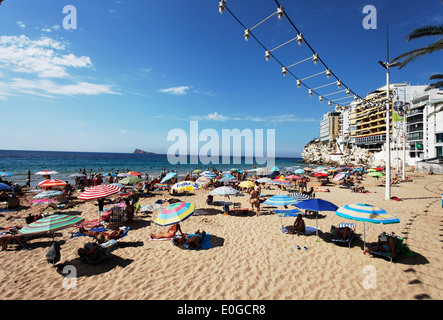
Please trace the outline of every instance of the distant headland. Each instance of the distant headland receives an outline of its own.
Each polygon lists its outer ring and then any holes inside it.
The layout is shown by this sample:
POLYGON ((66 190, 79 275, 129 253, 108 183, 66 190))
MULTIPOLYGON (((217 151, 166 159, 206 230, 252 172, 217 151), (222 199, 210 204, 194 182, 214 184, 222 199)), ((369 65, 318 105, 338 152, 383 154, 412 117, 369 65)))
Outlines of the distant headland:
POLYGON ((149 152, 139 149, 135 149, 133 152, 133 154, 154 154, 156 153, 149 152))

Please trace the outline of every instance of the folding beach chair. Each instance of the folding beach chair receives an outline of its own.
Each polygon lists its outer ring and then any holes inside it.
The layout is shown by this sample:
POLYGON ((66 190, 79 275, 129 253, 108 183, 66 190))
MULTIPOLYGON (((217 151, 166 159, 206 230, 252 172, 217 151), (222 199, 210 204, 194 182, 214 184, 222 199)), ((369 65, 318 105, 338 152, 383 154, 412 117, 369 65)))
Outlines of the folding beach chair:
POLYGON ((124 215, 125 207, 120 205, 118 206, 114 206, 110 211, 108 226, 111 229, 117 229, 124 222, 125 218, 125 213, 124 215))
MULTIPOLYGON (((355 237, 356 237, 355 230, 355 224, 353 223, 340 223, 338 226, 338 228, 342 228, 347 227, 351 229, 351 233, 349 237, 346 239, 332 239, 332 242, 336 244, 341 243, 343 243, 348 244, 349 250, 351 245, 351 244, 355 237)), ((331 228, 331 232, 333 235, 333 228, 331 228)))

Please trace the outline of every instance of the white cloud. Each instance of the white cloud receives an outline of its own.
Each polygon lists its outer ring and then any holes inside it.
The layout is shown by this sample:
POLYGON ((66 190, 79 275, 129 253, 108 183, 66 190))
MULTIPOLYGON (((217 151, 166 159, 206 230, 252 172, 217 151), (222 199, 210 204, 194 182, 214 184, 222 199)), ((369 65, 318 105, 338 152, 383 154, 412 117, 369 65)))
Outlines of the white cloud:
POLYGON ((64 78, 69 76, 67 70, 68 67, 79 68, 87 67, 92 68, 92 63, 89 57, 85 56, 77 57, 71 53, 65 54, 66 49, 65 44, 47 37, 42 37, 36 40, 33 40, 23 35, 20 36, 0 36, 0 64, 2 68, 15 72, 28 73, 34 73, 43 78, 51 77, 52 78, 64 78))
POLYGON ((277 115, 266 117, 254 116, 232 117, 223 115, 216 112, 214 112, 204 116, 191 116, 191 120, 197 120, 220 121, 225 121, 229 120, 234 121, 245 121, 262 122, 273 123, 273 124, 285 122, 318 122, 318 119, 308 118, 302 118, 296 115, 291 114, 283 115, 277 115))
POLYGON ((117 14, 118 11, 114 9, 108 9, 108 13, 113 14, 113 15, 117 14))
POLYGON ((18 78, 14 78, 10 83, 0 82, 0 99, 5 100, 6 97, 19 93, 24 93, 38 96, 51 98, 57 96, 93 95, 104 94, 120 94, 113 91, 109 85, 103 85, 86 82, 77 82, 73 84, 58 84, 50 80, 42 79, 29 80, 18 78))
POLYGON ((219 114, 216 112, 212 113, 211 113, 204 117, 204 119, 208 120, 221 121, 225 121, 229 119, 229 117, 225 116, 221 115, 223 114, 219 114))
POLYGON ((187 91, 192 87, 186 86, 180 86, 176 87, 173 87, 165 89, 160 89, 159 92, 167 93, 175 95, 183 95, 187 94, 187 91))
POLYGON ((23 21, 17 21, 17 25, 21 28, 26 28, 26 26, 23 21))

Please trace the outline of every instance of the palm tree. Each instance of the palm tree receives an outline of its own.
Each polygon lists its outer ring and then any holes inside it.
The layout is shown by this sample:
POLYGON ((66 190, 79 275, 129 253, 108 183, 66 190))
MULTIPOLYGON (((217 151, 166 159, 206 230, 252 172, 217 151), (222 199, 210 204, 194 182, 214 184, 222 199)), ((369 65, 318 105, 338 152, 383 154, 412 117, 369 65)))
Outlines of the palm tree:
MULTIPOLYGON (((443 25, 429 25, 418 28, 414 30, 406 37, 408 42, 409 41, 427 36, 441 36, 439 40, 427 46, 410 51, 403 54, 393 59, 393 61, 397 61, 400 59, 404 60, 399 62, 401 63, 399 69, 403 68, 405 66, 416 59, 426 54, 430 54, 436 51, 443 49, 443 25)), ((442 80, 431 84, 426 88, 426 91, 436 88, 443 88, 443 74, 435 74, 429 77, 430 80, 442 80)))

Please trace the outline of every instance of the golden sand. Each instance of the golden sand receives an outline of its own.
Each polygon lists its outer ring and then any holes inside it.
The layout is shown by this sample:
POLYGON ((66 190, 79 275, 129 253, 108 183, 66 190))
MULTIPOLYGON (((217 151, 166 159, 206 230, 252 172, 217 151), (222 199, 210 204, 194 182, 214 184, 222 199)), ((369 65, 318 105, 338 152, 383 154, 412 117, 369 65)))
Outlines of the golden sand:
MULTIPOLYGON (((92 239, 87 237, 70 238, 70 233, 77 230, 72 228, 57 232, 55 239, 61 246, 61 263, 77 273, 75 280, 46 262, 45 255, 52 243, 52 236, 31 240, 26 251, 13 244, 8 246, 8 250, 0 252, 0 297, 5 300, 24 299, 200 299, 208 300, 231 299, 283 300, 288 299, 443 299, 442 260, 442 205, 443 181, 440 174, 431 176, 421 172, 408 173, 413 181, 391 188, 392 195, 404 201, 384 200, 385 188, 376 186, 377 180, 372 177, 365 177, 363 184, 371 193, 362 194, 330 185, 328 193, 316 193, 316 197, 330 201, 339 206, 352 203, 366 203, 381 207, 400 219, 400 223, 387 225, 366 224, 366 242, 375 242, 380 231, 393 232, 399 235, 414 253, 415 257, 401 256, 392 263, 382 258, 371 258, 363 252, 363 223, 356 222, 358 237, 350 247, 331 243, 330 227, 341 222, 349 222, 332 212, 322 212, 318 220, 319 235, 299 236, 281 233, 281 218, 272 213, 272 208, 263 207, 260 217, 221 215, 221 206, 207 205, 205 201, 208 191, 200 190, 180 199, 195 203, 196 207, 208 214, 192 216, 181 224, 183 232, 191 233, 202 228, 211 235, 212 248, 207 250, 185 250, 173 245, 170 241, 148 241, 148 234, 163 232, 167 229, 153 224, 157 213, 137 215, 127 236, 118 241, 119 247, 100 264, 93 266, 81 262, 76 250, 92 239)), ((96 201, 84 203, 66 211, 89 220, 98 218, 96 201)), ((0 226, 7 227, 16 224, 24 224, 24 220, 5 220, 10 215, 25 215, 39 207, 33 207, 16 212, 0 212, 0 226)), ((142 205, 152 204, 158 199, 171 199, 165 190, 140 200, 142 205)), ((241 204, 243 208, 250 208, 247 195, 230 199, 241 204)), ((290 230, 295 218, 287 217, 282 219, 284 226, 290 230)), ((305 218, 306 225, 316 226, 316 219, 305 218)), ((284 193, 276 190, 262 190, 263 194, 284 193)), ((215 197, 215 201, 224 199, 215 197)))

